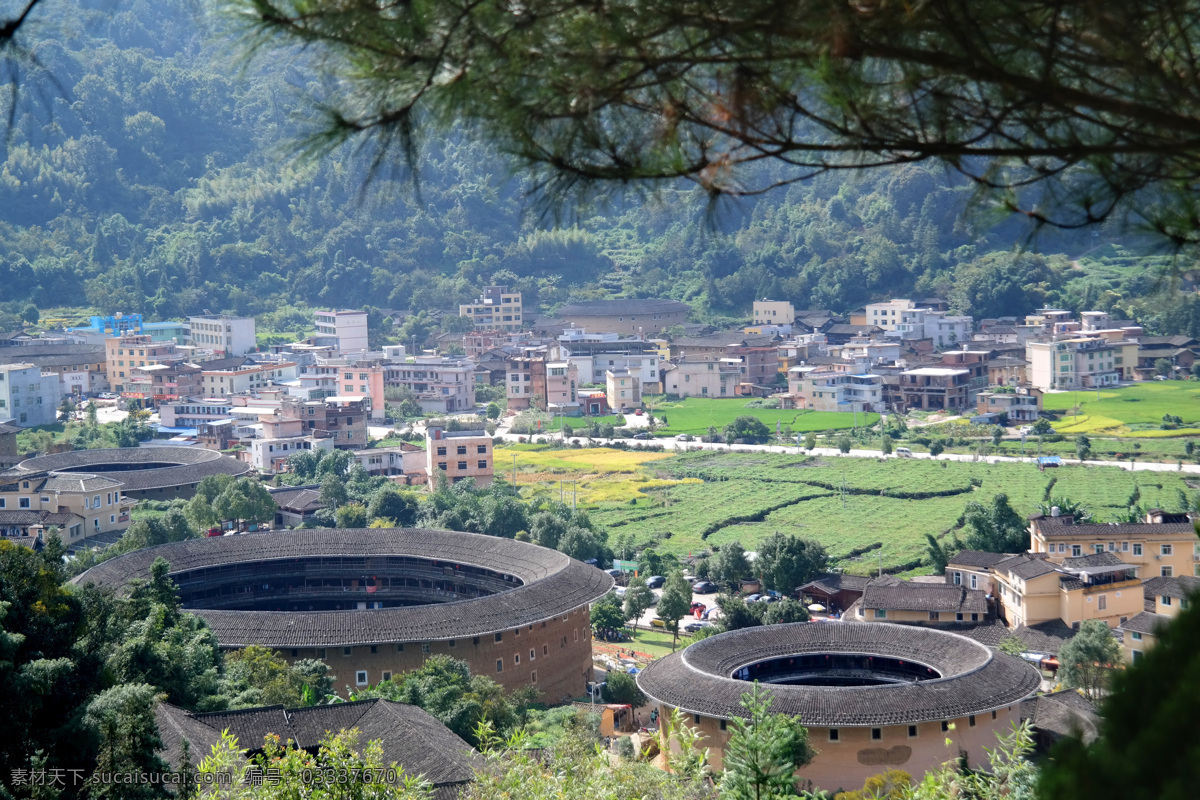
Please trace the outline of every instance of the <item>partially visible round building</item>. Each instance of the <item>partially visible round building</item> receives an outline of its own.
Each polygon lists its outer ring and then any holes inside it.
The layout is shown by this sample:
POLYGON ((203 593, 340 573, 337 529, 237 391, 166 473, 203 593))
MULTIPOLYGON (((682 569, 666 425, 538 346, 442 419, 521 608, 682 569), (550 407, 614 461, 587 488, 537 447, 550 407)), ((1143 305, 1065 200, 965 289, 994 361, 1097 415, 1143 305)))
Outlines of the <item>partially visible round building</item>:
POLYGON ((811 622, 744 629, 701 640, 682 651, 654 662, 637 677, 640 688, 668 715, 677 708, 687 713, 686 723, 702 730, 714 766, 720 768, 734 718, 747 716, 739 701, 755 680, 767 686, 774 698, 771 711, 799 716, 819 754, 799 775, 826 790, 859 788, 867 777, 896 768, 918 776, 965 751, 973 765, 987 758, 983 748, 996 746, 996 735, 1020 720, 1020 704, 1040 686, 1040 675, 1031 665, 959 635, 931 629, 880 623, 811 622))
POLYGON ((212 450, 197 447, 153 446, 70 451, 31 458, 21 462, 3 474, 5 481, 33 479, 50 475, 95 475, 120 482, 123 496, 135 499, 165 500, 190 497, 201 480, 209 475, 224 474, 239 476, 252 472, 251 465, 212 450))
POLYGON ((493 678, 507 690, 533 685, 547 703, 585 694, 592 670, 589 604, 610 591, 614 581, 605 573, 550 549, 498 537, 425 529, 316 529, 198 539, 133 552, 98 565, 74 580, 123 590, 132 580, 148 578, 152 563, 160 557, 171 563, 170 574, 179 586, 183 605, 206 620, 224 649, 258 645, 275 649, 288 659, 319 658, 331 666, 337 689, 367 686, 417 668, 432 655, 447 655, 468 662, 473 673, 493 678))

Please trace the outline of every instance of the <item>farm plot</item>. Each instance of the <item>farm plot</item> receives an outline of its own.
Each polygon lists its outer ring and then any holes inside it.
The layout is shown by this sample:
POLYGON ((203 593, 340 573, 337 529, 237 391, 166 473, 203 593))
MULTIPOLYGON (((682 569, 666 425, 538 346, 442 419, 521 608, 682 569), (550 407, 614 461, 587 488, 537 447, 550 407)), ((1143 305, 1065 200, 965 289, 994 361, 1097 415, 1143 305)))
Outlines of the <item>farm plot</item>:
MULTIPOLYGON (((751 416, 760 420, 774 432, 777 425, 781 428, 789 425, 794 433, 798 432, 851 429, 856 425, 869 426, 878 423, 878 413, 821 412, 791 409, 777 409, 746 407, 747 400, 739 398, 688 398, 678 401, 647 402, 657 419, 666 416, 668 424, 658 427, 659 435, 673 435, 684 433, 703 435, 713 426, 719 431, 740 416, 751 416)), ((595 418, 601 424, 615 422, 616 416, 595 418)))
POLYGON ((1043 397, 1043 407, 1047 410, 1067 412, 1054 426, 1062 433, 1089 433, 1138 425, 1157 426, 1165 415, 1180 416, 1185 426, 1196 428, 1200 423, 1200 383, 1193 381, 1153 381, 1110 390, 1100 390, 1098 400, 1096 391, 1088 391, 1047 393, 1043 397), (1072 413, 1077 404, 1080 410, 1078 419, 1072 413))

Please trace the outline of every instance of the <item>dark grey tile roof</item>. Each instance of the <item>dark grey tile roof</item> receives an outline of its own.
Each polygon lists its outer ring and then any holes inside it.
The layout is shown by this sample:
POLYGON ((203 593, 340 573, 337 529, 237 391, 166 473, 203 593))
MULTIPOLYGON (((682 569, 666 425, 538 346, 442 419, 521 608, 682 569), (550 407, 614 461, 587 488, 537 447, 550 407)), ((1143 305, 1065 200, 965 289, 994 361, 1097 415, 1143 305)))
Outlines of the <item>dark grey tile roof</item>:
POLYGON ((71 451, 29 459, 0 474, 0 482, 33 477, 64 470, 102 475, 120 482, 125 492, 192 485, 209 475, 221 474, 242 475, 253 470, 250 465, 214 451, 198 447, 155 446, 71 451), (146 464, 148 468, 136 469, 137 464, 146 464))
POLYGON ((1097 739, 1100 720, 1099 714, 1091 702, 1074 690, 1064 690, 1031 698, 1022 703, 1021 712, 1022 721, 1029 720, 1035 728, 1054 734, 1059 737, 1078 736, 1086 745, 1097 739))
POLYGON ((1057 571, 1056 565, 1044 558, 1036 558, 1026 554, 1022 554, 997 563, 993 566, 998 571, 1011 573, 1024 580, 1028 580, 1057 571))
POLYGON ((9 421, 0 422, 0 434, 13 434, 17 433, 22 429, 18 425, 9 421))
POLYGON ((638 685, 650 698, 695 714, 726 719, 746 716, 739 699, 751 684, 730 677, 741 667, 768 659, 808 653, 856 653, 881 655, 919 662, 940 671, 942 679, 858 687, 771 685, 774 713, 798 714, 805 725, 826 727, 896 725, 949 719, 1009 706, 1030 696, 1041 683, 1036 669, 1017 658, 993 650, 963 636, 927 628, 878 623, 812 622, 744 629, 711 637, 652 663, 637 678, 638 685))
POLYGON ((1132 568, 1132 566, 1121 560, 1115 553, 1103 552, 1074 557, 1065 557, 1062 563, 1063 568, 1083 570, 1098 567, 1119 567, 1123 566, 1132 568))
POLYGON ((396 764, 410 775, 420 775, 435 786, 462 784, 474 780, 475 770, 483 766, 484 759, 442 723, 419 707, 380 699, 294 709, 272 706, 225 712, 195 713, 164 703, 157 705, 155 716, 164 744, 164 757, 174 768, 182 761, 182 742, 187 739, 193 763, 198 762, 221 737, 221 732, 227 729, 238 739, 238 747, 252 751, 260 750, 268 733, 278 735, 282 741, 292 740, 299 748, 315 751, 327 734, 357 728, 361 732, 357 745, 364 748, 371 741, 381 742, 384 765, 396 764))
POLYGON ((556 315, 561 318, 572 315, 588 316, 593 315, 605 316, 612 315, 632 315, 654 313, 688 312, 692 308, 687 304, 679 301, 663 299, 621 299, 571 303, 560 308, 556 315))
POLYGON ((1031 626, 1023 626, 1012 630, 1001 620, 995 620, 976 626, 952 626, 949 630, 960 633, 976 641, 995 647, 1005 638, 1012 636, 1020 638, 1027 652, 1056 655, 1062 644, 1074 637, 1076 631, 1060 619, 1054 619, 1031 626))
POLYGON ((39 524, 65 526, 84 520, 81 516, 68 512, 53 512, 37 510, 0 510, 0 525, 10 525, 19 526, 39 524))
POLYGON ((920 583, 885 578, 870 582, 864 590, 862 605, 863 609, 874 609, 974 613, 983 614, 987 612, 986 596, 983 591, 942 583, 920 583))
POLYGON ((1183 576, 1175 577, 1158 577, 1149 579, 1142 584, 1146 599, 1154 599, 1161 596, 1177 598, 1184 598, 1200 592, 1200 577, 1183 576))
POLYGON ((1060 588, 1065 591, 1076 591, 1082 589, 1086 586, 1082 581, 1076 578, 1064 575, 1059 578, 1060 588))
POLYGON ((871 324, 861 325, 854 325, 843 323, 838 323, 830 326, 825 332, 826 334, 843 335, 857 335, 868 334, 881 331, 883 329, 871 324))
POLYGON ((873 578, 862 576, 858 576, 841 573, 823 573, 818 575, 811 581, 798 588, 803 590, 813 586, 832 594, 841 591, 855 591, 862 592, 873 578))
POLYGON ((46 492, 89 492, 108 491, 123 486, 121 482, 108 477, 86 473, 53 473, 42 482, 38 490, 46 492))
POLYGON ((1048 517, 1036 515, 1030 519, 1035 519, 1041 532, 1047 536, 1066 536, 1079 537, 1086 536, 1136 538, 1165 534, 1194 533, 1195 529, 1191 522, 1166 523, 1074 523, 1071 517, 1048 517))
POLYGON ((1164 615, 1155 614, 1143 611, 1125 621, 1118 626, 1120 630, 1139 633, 1156 635, 1159 628, 1169 623, 1170 618, 1164 615))
POLYGON ((229 371, 236 370, 245 366, 258 366, 251 359, 245 356, 237 356, 200 362, 199 366, 206 372, 213 371, 229 371))
POLYGON ((950 567, 955 565, 984 568, 989 568, 1014 556, 974 550, 961 550, 952 557, 949 562, 950 567))
POLYGON ((203 568, 254 562, 338 556, 406 556, 475 566, 514 576, 522 585, 497 594, 445 603, 366 610, 307 612, 191 609, 211 626, 222 646, 242 647, 254 644, 278 648, 330 647, 455 639, 486 635, 548 620, 589 604, 610 591, 614 580, 605 573, 547 548, 494 536, 424 529, 313 529, 197 539, 134 551, 96 566, 72 580, 79 584, 95 583, 120 589, 136 578, 147 579, 152 562, 160 556, 170 562, 172 575, 203 568))
POLYGON ((326 507, 319 501, 320 491, 318 486, 302 486, 283 489, 273 489, 269 491, 278 508, 296 511, 311 511, 326 507))
POLYGON ((16 348, 0 348, 0 364, 23 362, 42 367, 71 366, 106 362, 105 345, 71 344, 61 344, 59 345, 27 345, 16 348))

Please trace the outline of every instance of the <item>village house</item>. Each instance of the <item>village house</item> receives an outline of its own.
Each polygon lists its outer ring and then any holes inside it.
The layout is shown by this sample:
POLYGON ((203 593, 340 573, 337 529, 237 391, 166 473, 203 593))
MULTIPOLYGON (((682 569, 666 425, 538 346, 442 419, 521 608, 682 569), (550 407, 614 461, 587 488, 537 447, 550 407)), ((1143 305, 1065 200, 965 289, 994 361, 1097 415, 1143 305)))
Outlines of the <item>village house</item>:
POLYGON ((470 304, 460 304, 459 315, 471 319, 476 329, 482 331, 519 331, 523 328, 522 297, 520 292, 510 291, 508 286, 494 285, 485 288, 483 295, 470 304))
POLYGON ((60 396, 58 375, 44 371, 38 366, 19 362, 0 365, 0 423, 10 422, 20 427, 30 427, 52 424, 56 421, 60 396))
POLYGON ((1200 545, 1194 527, 1194 514, 1169 514, 1153 508, 1141 523, 1077 523, 1071 515, 1059 515, 1054 508, 1051 515, 1035 515, 1030 518, 1031 553, 1040 554, 1052 562, 1060 563, 1069 558, 1104 552, 1116 554, 1122 561, 1140 569, 1143 578, 1189 576, 1195 574, 1200 562, 1200 545))
POLYGON ((1130 663, 1135 662, 1156 645, 1161 627, 1195 602, 1200 601, 1200 578, 1191 576, 1149 578, 1143 585, 1143 611, 1121 622, 1119 629, 1123 635, 1123 648, 1125 660, 1130 663))
POLYGON ((474 479, 477 485, 485 487, 491 485, 494 475, 492 439, 484 430, 458 431, 449 431, 438 424, 427 427, 425 457, 430 489, 436 488, 438 472, 442 473, 451 484, 470 478, 474 479))

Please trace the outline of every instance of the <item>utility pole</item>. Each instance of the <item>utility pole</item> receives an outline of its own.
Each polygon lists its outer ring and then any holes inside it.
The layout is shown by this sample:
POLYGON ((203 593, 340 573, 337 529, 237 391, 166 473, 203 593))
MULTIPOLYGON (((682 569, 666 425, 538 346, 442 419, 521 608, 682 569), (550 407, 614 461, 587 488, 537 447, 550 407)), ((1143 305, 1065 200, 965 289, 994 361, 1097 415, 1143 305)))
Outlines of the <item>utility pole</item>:
POLYGON ((517 486, 517 455, 515 452, 513 455, 513 482, 514 490, 517 486))
POLYGON ((572 481, 573 496, 572 503, 572 511, 574 512, 576 509, 576 481, 574 478, 572 481))

